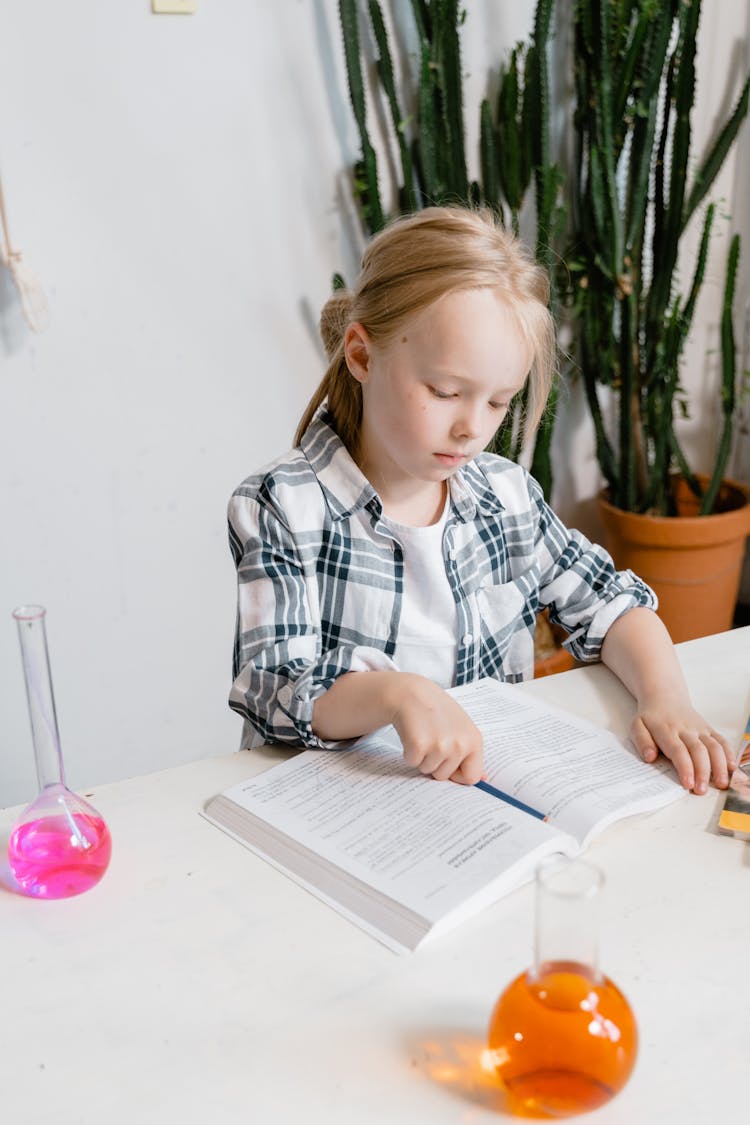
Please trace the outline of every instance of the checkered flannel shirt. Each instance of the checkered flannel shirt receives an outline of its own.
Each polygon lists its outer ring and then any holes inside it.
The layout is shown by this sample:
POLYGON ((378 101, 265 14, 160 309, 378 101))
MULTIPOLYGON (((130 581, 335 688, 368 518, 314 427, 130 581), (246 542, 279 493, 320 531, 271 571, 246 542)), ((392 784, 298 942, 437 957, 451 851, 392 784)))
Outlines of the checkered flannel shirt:
MULTIPOLYGON (((382 502, 334 431, 324 403, 297 448, 245 480, 233 493, 228 510, 230 544, 238 574, 238 605, 230 707, 246 719, 243 746, 270 741, 320 748, 351 745, 319 739, 312 730, 313 703, 342 673, 393 668, 403 596, 403 552, 395 535, 381 522, 382 502)), ((608 552, 562 524, 544 500, 538 484, 516 463, 484 453, 449 477, 450 510, 443 538, 444 564, 457 606, 457 685, 487 676, 514 683, 533 676, 533 638, 537 611, 548 606, 551 619, 569 631, 566 645, 580 661, 596 661, 609 626, 632 606, 656 607, 655 595, 630 571, 617 571, 608 552)))

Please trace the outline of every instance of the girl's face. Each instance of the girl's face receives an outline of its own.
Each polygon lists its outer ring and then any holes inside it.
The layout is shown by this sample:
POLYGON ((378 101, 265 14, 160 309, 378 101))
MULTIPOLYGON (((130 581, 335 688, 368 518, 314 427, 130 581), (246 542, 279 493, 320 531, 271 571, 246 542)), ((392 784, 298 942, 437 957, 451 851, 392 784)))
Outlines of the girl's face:
POLYGON ((388 346, 375 347, 360 324, 348 327, 345 343, 348 368, 363 387, 363 417, 358 461, 362 470, 380 494, 386 508, 401 505, 402 523, 410 502, 429 506, 431 493, 435 505, 443 494, 443 481, 485 448, 508 411, 509 403, 524 385, 533 358, 514 316, 494 289, 485 288, 448 294, 423 311, 388 346))

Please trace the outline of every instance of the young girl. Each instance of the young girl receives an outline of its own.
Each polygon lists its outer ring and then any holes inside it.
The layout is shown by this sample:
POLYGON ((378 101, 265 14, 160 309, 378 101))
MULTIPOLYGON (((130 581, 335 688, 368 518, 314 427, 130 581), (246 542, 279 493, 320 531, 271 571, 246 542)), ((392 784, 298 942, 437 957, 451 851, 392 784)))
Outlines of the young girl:
POLYGON ((455 208, 431 208, 393 222, 369 244, 354 291, 336 293, 322 310, 321 331, 331 363, 300 424, 293 450, 242 482, 229 503, 230 542, 238 571, 239 603, 230 706, 246 719, 244 746, 267 741, 334 749, 391 722, 400 736, 406 762, 434 778, 473 784, 483 773, 481 734, 445 688, 486 676, 517 682, 532 677, 534 619, 542 606, 570 633, 566 644, 580 661, 603 660, 636 698, 633 739, 644 760, 654 761, 660 749, 672 761, 685 788, 704 793, 710 777, 723 788, 734 764, 728 743, 692 708, 669 635, 654 611, 656 597, 631 571, 617 571, 607 552, 564 527, 543 499, 538 485, 519 465, 483 451, 528 379, 530 422, 538 423, 550 386, 555 350, 546 276, 515 238, 496 225, 491 213, 455 208))

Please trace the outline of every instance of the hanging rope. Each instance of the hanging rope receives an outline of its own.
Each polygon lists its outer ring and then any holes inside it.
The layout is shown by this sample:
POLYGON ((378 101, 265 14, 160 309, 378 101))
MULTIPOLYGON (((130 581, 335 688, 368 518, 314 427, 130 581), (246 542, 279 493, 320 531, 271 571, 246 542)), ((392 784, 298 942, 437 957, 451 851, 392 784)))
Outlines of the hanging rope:
POLYGON ((21 252, 13 249, 9 229, 2 188, 2 183, 0 179, 0 224, 2 228, 2 240, 0 240, 0 261, 8 270, 18 292, 24 317, 30 328, 38 332, 43 331, 48 322, 48 305, 41 283, 23 261, 21 252))

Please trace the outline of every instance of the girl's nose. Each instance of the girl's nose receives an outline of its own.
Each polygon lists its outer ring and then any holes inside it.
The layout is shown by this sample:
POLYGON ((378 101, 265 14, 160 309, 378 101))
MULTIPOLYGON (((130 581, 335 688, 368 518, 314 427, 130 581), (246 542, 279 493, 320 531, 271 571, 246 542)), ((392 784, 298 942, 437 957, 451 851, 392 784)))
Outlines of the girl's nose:
POLYGON ((462 407, 454 423, 453 429, 455 434, 461 437, 472 439, 478 437, 481 432, 481 408, 479 404, 466 403, 462 403, 462 407))

